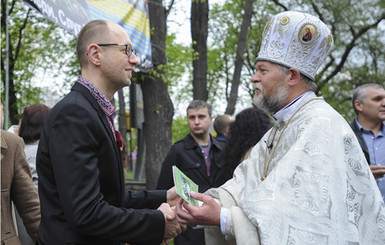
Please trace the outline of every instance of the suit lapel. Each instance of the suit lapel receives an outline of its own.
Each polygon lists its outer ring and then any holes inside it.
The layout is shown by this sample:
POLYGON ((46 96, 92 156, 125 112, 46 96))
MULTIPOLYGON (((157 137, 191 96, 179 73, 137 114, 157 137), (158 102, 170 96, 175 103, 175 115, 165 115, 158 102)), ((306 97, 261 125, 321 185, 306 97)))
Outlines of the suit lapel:
POLYGON ((72 88, 72 90, 74 90, 78 91, 89 101, 92 106, 98 113, 98 115, 100 119, 103 123, 104 127, 108 134, 110 139, 113 143, 114 149, 116 154, 120 156, 120 151, 118 147, 117 143, 115 139, 110 126, 106 115, 93 96, 87 88, 77 82, 76 82, 72 88))
MULTIPOLYGON (((117 164, 117 171, 119 172, 120 186, 121 189, 120 194, 123 193, 124 189, 124 183, 123 164, 120 150, 116 141, 113 134, 106 115, 96 100, 87 88, 77 82, 75 82, 75 83, 71 90, 79 91, 87 100, 98 113, 98 115, 100 119, 103 123, 105 129, 112 143, 117 159, 118 159, 117 164)), ((120 200, 122 200, 122 196, 121 195, 120 200)))

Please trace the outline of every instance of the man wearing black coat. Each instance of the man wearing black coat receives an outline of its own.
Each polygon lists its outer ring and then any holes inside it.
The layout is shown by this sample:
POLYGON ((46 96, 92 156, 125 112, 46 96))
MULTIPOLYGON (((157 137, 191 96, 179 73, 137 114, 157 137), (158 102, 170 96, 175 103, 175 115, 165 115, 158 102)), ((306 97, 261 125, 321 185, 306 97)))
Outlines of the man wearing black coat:
MULTIPOLYGON (((190 103, 187 109, 188 124, 191 132, 184 138, 175 143, 171 148, 163 163, 158 182, 157 189, 166 189, 170 188, 174 185, 172 171, 172 166, 175 165, 185 174, 199 186, 199 192, 203 192, 212 187, 218 187, 221 183, 219 179, 219 172, 221 169, 223 154, 225 143, 214 138, 210 134, 209 129, 213 119, 211 106, 206 102, 199 100, 195 100, 190 103)), ((190 227, 173 240, 176 245, 205 245, 204 233, 203 229, 194 229, 190 227)))
POLYGON ((99 20, 95 20, 85 25, 79 34, 77 44, 78 57, 81 68, 81 75, 69 94, 52 109, 44 126, 39 145, 37 157, 37 170, 39 177, 39 191, 41 206, 41 222, 38 232, 38 244, 73 244, 108 245, 125 243, 136 244, 159 244, 165 239, 177 236, 184 228, 176 222, 174 211, 170 207, 178 199, 174 188, 167 191, 145 191, 137 193, 124 191, 124 177, 120 149, 122 142, 119 134, 114 127, 113 120, 115 109, 111 101, 116 91, 122 87, 130 85, 133 67, 138 64, 138 60, 133 52, 132 43, 124 29, 116 23, 99 20))

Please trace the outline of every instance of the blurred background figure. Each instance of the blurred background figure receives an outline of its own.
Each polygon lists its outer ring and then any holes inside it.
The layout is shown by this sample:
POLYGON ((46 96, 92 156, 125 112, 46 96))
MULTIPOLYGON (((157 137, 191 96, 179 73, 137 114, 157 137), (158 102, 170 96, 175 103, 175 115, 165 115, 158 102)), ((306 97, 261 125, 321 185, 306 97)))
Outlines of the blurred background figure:
POLYGON ((20 120, 19 129, 19 136, 24 139, 25 146, 24 150, 26 155, 26 158, 31 168, 32 176, 33 181, 35 189, 38 190, 38 178, 36 170, 36 157, 40 135, 44 123, 50 111, 50 108, 42 104, 33 104, 25 108, 20 120))
POLYGON ((228 143, 225 148, 225 152, 220 179, 222 184, 226 182, 229 179, 233 177, 233 173, 235 169, 243 160, 247 159, 253 147, 271 127, 271 123, 268 115, 260 109, 256 108, 247 108, 236 115, 235 121, 229 125, 228 143))
MULTIPOLYGON (((14 223, 14 218, 12 210, 12 202, 20 215, 27 232, 32 239, 34 245, 37 237, 37 232, 40 222, 40 206, 37 193, 33 186, 30 168, 26 160, 24 152, 24 145, 23 141, 19 136, 1 129, 1 244, 26 244, 19 241, 14 223)), ((0 126, 3 127, 3 107, 0 103, 0 126)))
MULTIPOLYGON (((36 169, 36 158, 38 146, 40 135, 44 122, 48 115, 50 108, 42 104, 33 104, 25 108, 18 125, 12 125, 15 126, 13 132, 21 137, 24 141, 25 146, 24 148, 24 152, 31 171, 33 184, 37 193, 38 190, 38 177, 36 169)), ((21 217, 17 210, 15 213, 17 227, 18 231, 18 235, 22 245, 32 245, 36 243, 31 239, 21 217)))
POLYGON ((137 152, 138 148, 139 147, 135 146, 132 151, 130 155, 130 159, 135 160, 137 159, 137 152))
POLYGON ((230 124, 234 121, 234 119, 231 115, 227 114, 217 116, 214 122, 214 130, 215 130, 217 134, 216 139, 220 141, 227 142, 227 140, 229 129, 230 124))

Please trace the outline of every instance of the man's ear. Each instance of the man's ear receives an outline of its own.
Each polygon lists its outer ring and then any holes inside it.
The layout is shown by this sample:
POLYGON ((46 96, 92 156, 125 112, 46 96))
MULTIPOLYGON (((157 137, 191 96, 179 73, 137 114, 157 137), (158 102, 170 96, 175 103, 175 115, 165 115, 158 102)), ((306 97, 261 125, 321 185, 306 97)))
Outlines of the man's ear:
POLYGON ((355 100, 354 103, 354 107, 355 107, 357 111, 362 111, 362 104, 359 100, 355 100))
POLYGON ((289 86, 293 86, 297 84, 301 79, 301 76, 299 70, 295 68, 290 68, 289 71, 289 76, 290 74, 289 81, 289 86))
POLYGON ((101 49, 100 48, 97 44, 91 43, 88 47, 87 52, 88 58, 91 63, 97 66, 99 66, 101 63, 101 52, 100 54, 101 49))
POLYGON ((230 126, 227 126, 225 129, 225 134, 226 136, 229 135, 230 130, 230 126))

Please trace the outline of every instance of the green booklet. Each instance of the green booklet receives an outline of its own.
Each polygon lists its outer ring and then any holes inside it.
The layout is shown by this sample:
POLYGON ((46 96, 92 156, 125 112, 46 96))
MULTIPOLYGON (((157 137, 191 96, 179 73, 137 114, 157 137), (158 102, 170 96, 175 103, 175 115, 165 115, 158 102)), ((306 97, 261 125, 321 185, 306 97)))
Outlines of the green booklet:
POLYGON ((198 185, 196 184, 182 172, 174 165, 173 168, 173 176, 177 194, 183 198, 188 203, 198 207, 200 206, 200 201, 193 199, 190 195, 190 191, 198 192, 198 185))

